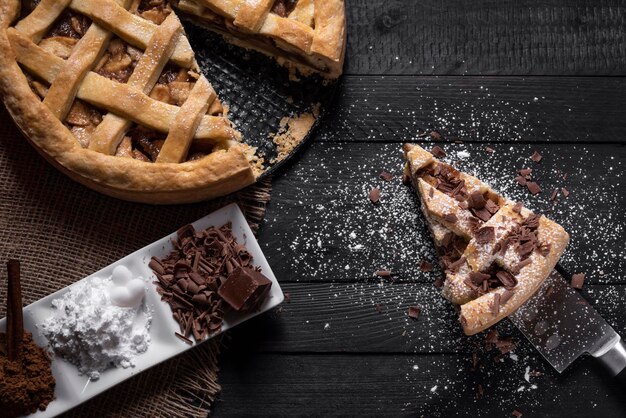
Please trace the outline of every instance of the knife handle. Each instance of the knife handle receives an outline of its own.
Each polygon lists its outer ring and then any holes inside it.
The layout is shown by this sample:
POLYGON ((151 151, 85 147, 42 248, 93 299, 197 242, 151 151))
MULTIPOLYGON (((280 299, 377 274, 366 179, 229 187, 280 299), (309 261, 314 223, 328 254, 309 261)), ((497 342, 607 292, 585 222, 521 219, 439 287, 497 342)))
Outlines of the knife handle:
POLYGON ((626 344, 620 339, 606 352, 596 358, 607 368, 611 375, 617 378, 624 387, 626 387, 626 344))

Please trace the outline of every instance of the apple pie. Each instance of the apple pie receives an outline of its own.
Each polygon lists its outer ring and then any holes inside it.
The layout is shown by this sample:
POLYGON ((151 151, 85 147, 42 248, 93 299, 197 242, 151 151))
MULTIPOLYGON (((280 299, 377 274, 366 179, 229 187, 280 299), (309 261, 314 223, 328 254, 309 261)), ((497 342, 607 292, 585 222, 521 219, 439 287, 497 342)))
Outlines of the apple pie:
MULTIPOLYGON (((162 0, 0 0, 0 93, 9 112, 27 138, 48 161, 75 180, 100 192, 123 199, 156 204, 192 202, 227 194, 253 183, 259 173, 254 152, 229 121, 226 110, 209 81, 200 71, 191 47, 173 7, 183 7, 179 2, 162 0)), ((214 1, 200 1, 197 9, 204 16, 220 12, 224 26, 231 28, 231 40, 237 36, 273 46, 262 50, 285 62, 291 60, 332 77, 340 75, 345 41, 343 1, 214 1)))
POLYGON ((443 295, 452 303, 460 307, 460 321, 466 334, 471 335, 486 329, 512 313, 534 294, 553 269, 563 252, 569 240, 568 234, 561 226, 541 215, 537 215, 525 208, 521 202, 513 202, 500 195, 475 177, 468 175, 437 159, 418 145, 405 144, 403 148, 406 160, 405 178, 409 179, 421 202, 421 208, 435 242, 441 265, 446 277, 442 290, 443 295))

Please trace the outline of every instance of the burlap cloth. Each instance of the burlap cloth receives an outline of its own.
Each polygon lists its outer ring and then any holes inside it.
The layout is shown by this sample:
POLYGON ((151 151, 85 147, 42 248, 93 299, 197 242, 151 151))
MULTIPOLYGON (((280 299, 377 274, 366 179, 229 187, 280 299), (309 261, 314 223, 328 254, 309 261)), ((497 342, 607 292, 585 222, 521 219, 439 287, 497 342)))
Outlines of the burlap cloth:
MULTIPOLYGON (((15 126, 4 108, 0 105, 0 245, 1 269, 8 258, 18 258, 22 263, 22 271, 24 304, 29 304, 98 270, 126 255, 152 242, 230 202, 238 202, 254 231, 264 215, 271 188, 269 180, 248 188, 236 194, 214 201, 181 206, 151 206, 120 201, 94 192, 74 182, 53 168, 29 145, 15 126)), ((212 402, 220 390, 217 380, 217 359, 220 343, 217 337, 184 354, 134 377, 71 411, 67 416, 86 417, 206 417, 212 402)), ((0 318, 5 316, 6 286, 2 284, 0 289, 0 318)), ((3 270, 0 277, 6 277, 3 270)))

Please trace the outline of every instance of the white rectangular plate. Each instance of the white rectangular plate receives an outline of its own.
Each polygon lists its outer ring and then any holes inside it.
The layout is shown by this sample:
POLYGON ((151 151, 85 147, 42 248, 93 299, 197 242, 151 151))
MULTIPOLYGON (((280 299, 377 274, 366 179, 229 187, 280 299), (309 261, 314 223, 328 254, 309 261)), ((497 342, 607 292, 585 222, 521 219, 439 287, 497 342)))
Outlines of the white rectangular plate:
MULTIPOLYGON (((28 417, 51 417, 64 412, 78 405, 137 374, 194 347, 187 344, 175 336, 175 331, 179 331, 179 325, 172 317, 170 306, 161 300, 152 281, 157 280, 148 265, 152 256, 163 257, 172 252, 173 246, 171 240, 176 237, 176 231, 169 235, 125 257, 82 280, 87 280, 92 277, 109 277, 116 266, 123 265, 129 268, 134 276, 146 278, 146 303, 153 312, 152 323, 150 330, 151 342, 147 351, 137 356, 135 367, 125 368, 113 368, 103 372, 97 381, 91 381, 85 376, 78 375, 77 367, 57 356, 53 356, 52 369, 56 381, 55 400, 50 403, 45 411, 40 411, 28 417)), ((231 221, 233 233, 239 243, 245 245, 253 258, 253 264, 260 267, 263 274, 272 281, 270 293, 258 311, 245 313, 228 312, 224 320, 221 333, 245 321, 274 308, 285 299, 278 282, 266 260, 240 208, 235 204, 231 204, 192 223, 196 230, 202 230, 212 226, 219 227, 231 221)), ((48 342, 39 332, 36 325, 41 323, 53 313, 51 302, 69 290, 73 284, 24 308, 24 324, 26 330, 33 333, 34 340, 41 346, 47 346, 48 342)), ((0 330, 5 331, 5 318, 0 323, 0 330)))

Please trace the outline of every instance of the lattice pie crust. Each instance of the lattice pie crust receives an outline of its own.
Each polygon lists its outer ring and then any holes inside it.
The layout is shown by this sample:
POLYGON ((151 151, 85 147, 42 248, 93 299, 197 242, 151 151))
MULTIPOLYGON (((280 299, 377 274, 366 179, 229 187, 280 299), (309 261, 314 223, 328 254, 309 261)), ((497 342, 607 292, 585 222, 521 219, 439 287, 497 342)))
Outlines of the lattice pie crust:
POLYGON ((443 295, 454 304, 460 306, 460 321, 466 334, 471 335, 488 328, 513 312, 533 295, 553 269, 569 241, 569 236, 561 226, 541 215, 535 215, 520 203, 513 202, 501 196, 477 178, 458 171, 451 166, 436 159, 433 155, 417 145, 405 144, 403 148, 407 162, 405 173, 420 198, 421 206, 435 242, 446 277, 442 291, 443 295))
MULTIPOLYGON (((54 165, 74 179, 98 191, 127 200, 152 203, 179 203, 197 201, 230 193, 254 182, 253 151, 241 142, 240 134, 232 126, 211 84, 200 72, 179 20, 167 0, 46 0, 24 3, 14 0, 0 0, 0 91, 8 111, 36 149, 54 165)), ((340 75, 345 42, 343 1, 220 1, 202 1, 202 9, 228 12, 238 30, 233 32, 251 41, 263 38, 263 44, 272 45, 272 54, 286 62, 290 60, 331 77, 340 75), (309 27, 298 19, 308 16, 309 27), (336 43, 323 41, 338 37, 336 43), (295 41, 304 37, 304 45, 295 41)))

